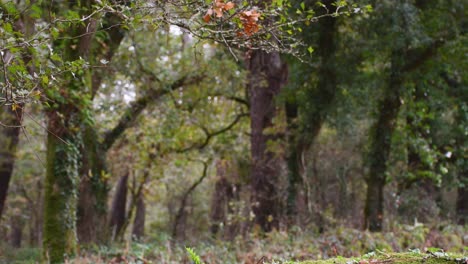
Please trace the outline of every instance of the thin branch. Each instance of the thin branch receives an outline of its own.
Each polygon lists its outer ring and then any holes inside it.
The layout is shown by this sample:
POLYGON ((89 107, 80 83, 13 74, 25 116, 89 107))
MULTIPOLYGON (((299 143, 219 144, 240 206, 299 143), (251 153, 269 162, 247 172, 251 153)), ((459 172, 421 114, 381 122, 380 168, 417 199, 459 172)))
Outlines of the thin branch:
POLYGON ((23 113, 26 115, 34 122, 42 128, 46 130, 46 131, 54 136, 61 141, 67 145, 69 145, 71 144, 65 141, 65 140, 61 138, 57 135, 51 131, 49 129, 38 122, 30 115, 26 112, 23 113))
POLYGON ((179 223, 183 215, 187 201, 189 196, 202 182, 205 178, 206 178, 208 169, 208 165, 207 161, 198 160, 198 162, 202 162, 203 166, 202 176, 189 187, 185 192, 182 197, 181 203, 180 204, 179 209, 175 217, 175 219, 172 232, 173 238, 177 238, 177 229, 179 225, 179 223))
POLYGON ((238 115, 237 115, 235 119, 228 125, 225 127, 213 132, 210 132, 206 127, 200 126, 200 128, 205 134, 205 139, 202 143, 198 144, 194 144, 186 148, 174 151, 177 153, 182 153, 187 152, 193 150, 200 150, 206 147, 209 143, 212 138, 218 135, 228 131, 234 127, 243 117, 249 116, 250 115, 246 113, 242 113, 238 115))

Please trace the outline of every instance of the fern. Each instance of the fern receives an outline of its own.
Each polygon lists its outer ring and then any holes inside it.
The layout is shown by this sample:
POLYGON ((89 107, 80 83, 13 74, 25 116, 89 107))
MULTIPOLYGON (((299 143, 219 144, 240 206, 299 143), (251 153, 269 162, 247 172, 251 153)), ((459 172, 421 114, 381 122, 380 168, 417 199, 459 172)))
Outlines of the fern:
POLYGON ((187 247, 186 248, 186 249, 188 253, 191 260, 196 264, 204 264, 201 260, 200 256, 194 251, 194 249, 187 247))

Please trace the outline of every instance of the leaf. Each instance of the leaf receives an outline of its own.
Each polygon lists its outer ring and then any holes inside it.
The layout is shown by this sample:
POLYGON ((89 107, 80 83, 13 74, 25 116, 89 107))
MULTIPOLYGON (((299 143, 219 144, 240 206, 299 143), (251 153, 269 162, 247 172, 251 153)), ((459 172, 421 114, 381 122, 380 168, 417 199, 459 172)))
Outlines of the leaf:
POLYGON ((14 103, 11 105, 11 110, 13 111, 17 111, 15 110, 19 108, 18 104, 14 103))
POLYGON ((235 4, 233 2, 229 2, 225 4, 224 9, 227 11, 233 8, 234 8, 235 4))
POLYGON ((207 14, 204 16, 203 15, 203 20, 207 23, 209 23, 211 19, 211 15, 207 14))
POLYGON ((13 32, 13 28, 11 24, 9 23, 5 23, 3 27, 6 32, 11 33, 13 32))
POLYGON ((49 81, 49 80, 48 76, 44 75, 41 77, 41 81, 43 85, 48 85, 49 81))
POLYGON ((213 8, 212 10, 211 8, 207 10, 207 12, 203 18, 203 19, 206 23, 210 22, 211 18, 211 16, 213 13, 213 8))

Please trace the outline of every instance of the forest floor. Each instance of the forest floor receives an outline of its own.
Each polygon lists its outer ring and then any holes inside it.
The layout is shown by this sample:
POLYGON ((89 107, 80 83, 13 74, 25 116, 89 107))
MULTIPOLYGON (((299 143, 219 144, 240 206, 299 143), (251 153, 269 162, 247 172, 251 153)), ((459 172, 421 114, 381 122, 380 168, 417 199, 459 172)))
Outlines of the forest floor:
MULTIPOLYGON (((468 226, 443 225, 439 226, 411 225, 400 225, 386 232, 374 233, 348 228, 338 227, 319 234, 309 229, 304 230, 298 229, 293 232, 276 231, 263 235, 253 233, 245 236, 239 236, 231 241, 220 239, 193 237, 193 241, 187 240, 177 242, 171 241, 170 237, 161 233, 149 234, 145 242, 141 243, 131 242, 115 243, 111 246, 96 246, 80 247, 79 255, 68 260, 66 264, 114 264, 118 263, 129 264, 195 264, 297 264, 388 264, 411 263, 438 264, 468 264, 468 226)), ((11 248, 4 241, 0 241, 0 264, 6 263, 29 264, 39 263, 41 256, 41 249, 27 246, 17 249, 11 248)))

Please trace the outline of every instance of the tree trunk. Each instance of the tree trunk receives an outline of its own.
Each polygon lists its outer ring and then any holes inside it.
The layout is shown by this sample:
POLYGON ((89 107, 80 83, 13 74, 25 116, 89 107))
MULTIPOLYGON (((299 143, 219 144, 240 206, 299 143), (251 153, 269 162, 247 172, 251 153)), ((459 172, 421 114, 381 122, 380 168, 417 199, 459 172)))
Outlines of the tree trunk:
POLYGON ((463 225, 467 224, 468 222, 468 181, 467 168, 465 167, 463 171, 460 174, 460 185, 458 188, 458 193, 456 207, 456 211, 458 220, 458 224, 463 225))
MULTIPOLYGON (((337 85, 337 81, 336 66, 334 62, 336 49, 336 37, 337 23, 336 18, 329 16, 320 19, 318 23, 319 33, 319 39, 317 52, 320 57, 320 67, 318 71, 318 83, 313 86, 308 86, 305 93, 307 100, 301 109, 303 117, 300 134, 294 139, 294 133, 290 133, 290 144, 288 161, 289 173, 288 202, 287 213, 291 218, 295 213, 294 204, 296 200, 297 192, 297 187, 300 183, 302 166, 300 158, 305 150, 306 152, 314 142, 318 135, 336 95, 337 85)), ((286 112, 288 119, 297 118, 297 106, 291 105, 286 105, 286 112)), ((336 7, 333 1, 323 1, 327 8, 332 13, 336 11, 336 7)), ((298 130, 293 127, 289 126, 290 130, 298 130)))
POLYGON ((80 121, 78 118, 78 111, 71 105, 62 105, 60 110, 48 112, 49 119, 48 124, 47 151, 47 161, 45 187, 44 222, 43 245, 44 257, 51 263, 60 263, 64 262, 64 257, 73 255, 76 251, 77 240, 76 233, 76 207, 78 195, 79 169, 81 157, 79 151, 81 140, 80 136, 75 132, 79 130, 80 121))
POLYGON ((122 227, 124 226, 126 218, 126 207, 128 184, 128 174, 120 178, 117 185, 112 204, 110 215, 110 223, 111 237, 112 241, 120 238, 123 232, 122 227))
POLYGON ((12 247, 16 248, 20 248, 21 246, 23 234, 23 228, 24 224, 22 220, 20 215, 15 215, 11 217, 11 225, 10 223, 11 228, 9 240, 12 247))
POLYGON ((21 108, 14 111, 11 110, 10 106, 2 106, 0 109, 0 120, 2 124, 15 127, 7 127, 0 125, 0 219, 1 219, 6 201, 9 185, 13 171, 15 161, 16 157, 15 156, 17 147, 19 140, 19 136, 21 128, 16 126, 21 125, 22 115, 21 108))
POLYGON ((393 50, 391 56, 391 64, 389 78, 384 93, 384 97, 379 106, 378 119, 371 129, 370 138, 371 143, 368 157, 369 167, 369 173, 366 179, 368 185, 367 192, 367 197, 365 209, 365 227, 372 231, 381 231, 383 227, 383 192, 386 179, 387 161, 390 154, 392 136, 395 129, 398 114, 401 104, 400 98, 403 87, 403 75, 416 69, 422 65, 437 53, 438 48, 442 46, 445 42, 444 40, 435 40, 423 49, 418 48, 412 49, 405 47, 398 48, 393 50))
POLYGON ((185 229, 187 215, 186 208, 185 210, 187 204, 190 200, 190 196, 197 187, 201 184, 208 174, 207 175, 208 165, 206 162, 202 162, 203 166, 202 176, 189 187, 182 195, 180 205, 174 219, 172 230, 172 235, 175 240, 180 239, 185 239, 186 234, 185 229))
MULTIPOLYGON (((78 219, 77 226, 78 236, 81 243, 102 243, 108 239, 107 229, 102 228, 107 222, 107 204, 109 187, 107 182, 103 176, 107 173, 106 158, 106 153, 113 144, 108 144, 105 146, 104 142, 99 142, 97 133, 95 128, 86 124, 84 130, 84 148, 82 148, 84 159, 80 189, 80 196, 78 204, 78 219)), ((125 32, 122 28, 121 23, 121 19, 117 14, 107 13, 101 22, 102 28, 106 29, 107 37, 93 50, 92 55, 98 59, 103 58, 104 60, 111 61, 125 36, 125 32)), ((92 83, 91 98, 94 98, 101 85, 103 77, 108 73, 108 68, 96 68, 92 77, 92 83)), ((129 4, 129 1, 116 1, 125 4, 129 4)), ((117 139, 120 134, 117 134, 113 140, 117 139)))
POLYGON ((267 142, 275 139, 274 135, 268 135, 263 131, 272 126, 272 120, 276 113, 275 99, 286 79, 286 65, 282 64, 279 54, 275 52, 267 53, 264 51, 253 51, 249 61, 249 68, 250 72, 248 89, 249 93, 251 126, 251 156, 252 160, 251 177, 251 195, 252 209, 255 216, 255 224, 259 225, 263 231, 270 231, 274 228, 277 228, 279 223, 279 206, 281 202, 277 187, 279 176, 279 160, 272 151, 267 150, 267 142))
POLYGON ((146 208, 143 194, 141 193, 138 198, 136 206, 136 212, 133 224, 132 235, 132 239, 136 241, 142 241, 142 240, 144 236, 145 218, 146 214, 146 208))
POLYGON ((365 228, 373 232, 382 230, 383 226, 383 209, 384 195, 383 193, 386 180, 387 161, 390 153, 392 138, 396 123, 399 110, 401 105, 400 96, 402 87, 401 66, 401 57, 404 55, 399 52, 395 51, 392 55, 391 73, 389 77, 389 82, 386 88, 383 99, 379 105, 380 106, 377 121, 371 129, 371 144, 368 158, 370 165, 369 174, 366 179, 367 185, 367 192, 365 210, 365 228))
POLYGON ((100 148, 95 128, 89 126, 85 128, 84 145, 82 152, 84 156, 81 171, 80 194, 78 204, 77 232, 80 243, 95 243, 104 242, 107 237, 107 230, 103 227, 107 222, 107 208, 108 186, 104 176, 107 172, 105 158, 105 154, 100 148))
MULTIPOLYGON (((77 236, 76 232, 78 192, 82 156, 80 150, 83 145, 82 124, 84 123, 83 112, 88 110, 86 96, 74 97, 73 95, 90 94, 91 90, 92 70, 84 66, 80 71, 72 73, 66 73, 60 81, 61 85, 60 89, 50 89, 50 106, 46 111, 48 119, 47 129, 48 133, 47 140, 47 159, 44 201, 43 257, 51 263, 63 263, 67 257, 73 256, 76 252, 77 244, 77 236)), ((92 1, 82 1, 65 3, 54 1, 46 4, 46 8, 53 10, 58 14, 63 11, 74 10, 82 17, 89 17, 81 23, 72 23, 65 31, 61 31, 59 37, 53 43, 53 49, 57 48, 62 51, 62 58, 64 62, 72 62, 82 59, 90 61, 95 31, 98 24, 94 17, 88 16, 92 9, 92 1)))
POLYGON ((289 218, 290 224, 295 224, 296 222, 295 217, 297 213, 296 206, 296 202, 298 185, 301 181, 300 168, 301 161, 300 160, 301 150, 298 143, 297 135, 298 131, 297 128, 298 108, 296 103, 286 103, 285 110, 286 111, 287 125, 288 141, 289 151, 287 156, 288 174, 288 187, 287 192, 288 192, 286 213, 289 218))
POLYGON ((239 200, 239 187, 238 180, 239 182, 238 168, 234 161, 230 160, 219 160, 216 165, 217 171, 217 176, 211 204, 211 211, 210 215, 211 221, 211 233, 215 238, 218 234, 221 225, 224 231, 223 234, 224 238, 231 240, 236 235, 236 231, 239 229, 239 224, 234 214, 240 213, 233 210, 232 202, 239 200), (231 214, 231 221, 228 221, 229 214, 231 214))
POLYGON ((211 210, 210 215, 211 221, 211 225, 210 229, 213 236, 216 237, 220 228, 220 226, 224 226, 226 217, 226 207, 225 209, 227 197, 226 193, 229 183, 226 177, 227 170, 226 165, 226 160, 221 160, 217 162, 216 170, 217 168, 217 177, 213 194, 211 205, 211 210))

